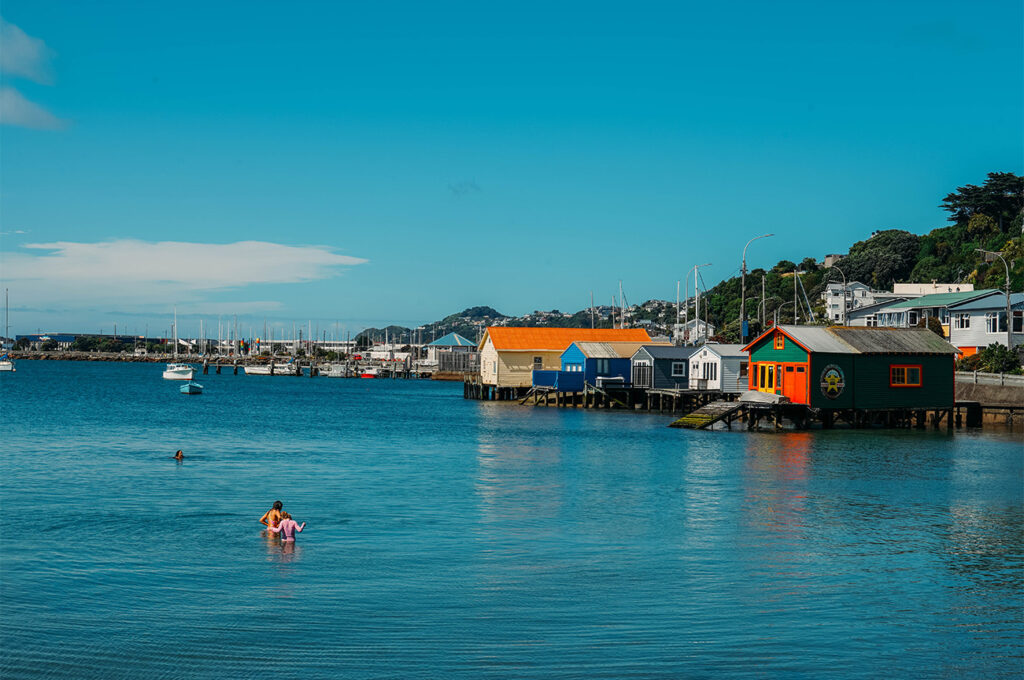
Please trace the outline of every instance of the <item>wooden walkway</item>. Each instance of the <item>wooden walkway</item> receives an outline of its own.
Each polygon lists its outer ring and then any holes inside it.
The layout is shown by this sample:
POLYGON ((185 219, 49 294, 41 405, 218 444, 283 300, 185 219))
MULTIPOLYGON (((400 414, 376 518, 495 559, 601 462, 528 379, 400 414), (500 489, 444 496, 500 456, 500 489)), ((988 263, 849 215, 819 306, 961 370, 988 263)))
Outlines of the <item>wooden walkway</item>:
POLYGON ((673 422, 670 427, 693 429, 705 429, 724 419, 732 420, 732 416, 739 415, 739 412, 745 408, 746 404, 738 402, 720 400, 705 405, 673 422))

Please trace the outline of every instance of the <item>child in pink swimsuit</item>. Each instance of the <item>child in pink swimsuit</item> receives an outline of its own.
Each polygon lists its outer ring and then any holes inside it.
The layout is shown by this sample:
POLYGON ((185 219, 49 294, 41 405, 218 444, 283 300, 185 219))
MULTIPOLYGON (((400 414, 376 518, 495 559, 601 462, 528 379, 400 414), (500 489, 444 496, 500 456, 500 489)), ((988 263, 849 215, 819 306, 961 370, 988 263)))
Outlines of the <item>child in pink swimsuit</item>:
POLYGON ((302 532, 307 523, 304 522, 300 525, 292 519, 289 513, 283 511, 281 520, 277 526, 272 526, 268 527, 271 532, 283 534, 283 541, 295 541, 295 532, 302 532))

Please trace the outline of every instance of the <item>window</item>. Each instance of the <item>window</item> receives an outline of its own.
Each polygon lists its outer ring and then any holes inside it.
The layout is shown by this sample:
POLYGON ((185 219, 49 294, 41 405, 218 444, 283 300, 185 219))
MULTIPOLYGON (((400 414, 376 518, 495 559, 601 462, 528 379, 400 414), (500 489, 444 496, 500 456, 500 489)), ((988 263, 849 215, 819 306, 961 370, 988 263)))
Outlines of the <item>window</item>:
POLYGON ((919 319, 919 315, 917 311, 910 311, 908 314, 908 322, 909 326, 916 326, 919 319))
POLYGON ((970 329, 970 315, 967 313, 957 313, 953 315, 953 329, 970 329))
POLYGON ((748 377, 748 362, 741 362, 739 370, 739 377, 748 377))
POLYGON ((608 375, 610 372, 610 363, 608 359, 598 359, 595 361, 596 365, 596 375, 608 375))
POLYGON ((1012 324, 1012 332, 1016 333, 1020 333, 1024 332, 1024 310, 1018 311, 1013 311, 1012 324))
POLYGON ((1006 317, 1005 312, 999 312, 995 313, 986 313, 986 333, 993 333, 1006 332, 1006 317))
POLYGON ((922 384, 922 370, 920 365, 894 365, 890 367, 890 387, 920 387, 922 384))
POLYGON ((865 317, 865 325, 868 327, 878 327, 878 319, 876 315, 869 315, 865 317))
POLYGON ((785 345, 785 340, 784 336, 780 333, 776 333, 774 337, 774 349, 779 350, 784 349, 785 345))
POLYGON ((686 375, 686 362, 672 362, 672 371, 671 375, 674 377, 680 377, 686 375))

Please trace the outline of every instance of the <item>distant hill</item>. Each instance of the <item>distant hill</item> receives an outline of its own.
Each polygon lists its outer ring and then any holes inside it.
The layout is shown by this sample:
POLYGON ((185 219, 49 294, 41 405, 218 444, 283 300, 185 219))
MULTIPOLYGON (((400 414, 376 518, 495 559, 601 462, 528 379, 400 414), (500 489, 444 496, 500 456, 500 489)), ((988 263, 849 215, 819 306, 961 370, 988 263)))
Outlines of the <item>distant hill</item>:
MULTIPOLYGON (((844 273, 848 282, 859 281, 877 289, 889 289, 897 282, 971 282, 978 288, 1003 288, 1006 270, 998 258, 986 257, 975 249, 1001 252, 1010 266, 1011 290, 1024 291, 1024 247, 1021 236, 1024 229, 1024 177, 1009 173, 989 173, 983 184, 961 186, 942 200, 941 207, 950 213, 949 223, 922 236, 898 229, 877 230, 869 238, 854 243, 833 269, 826 269, 811 255, 797 260, 782 260, 770 269, 754 269, 747 274, 747 314, 753 334, 761 331, 757 319, 760 305, 762 276, 765 289, 765 315, 769 320, 777 309, 781 320, 793 320, 794 269, 800 272, 797 290, 799 305, 805 309, 807 300, 819 319, 825 316, 820 297, 827 283, 841 281, 844 273)), ((486 326, 547 326, 608 328, 618 321, 619 310, 606 305, 565 314, 559 310, 537 311, 518 317, 507 316, 488 306, 476 306, 413 330, 392 325, 385 329, 370 328, 357 335, 357 342, 383 341, 386 329, 388 337, 427 342, 453 331, 473 340, 480 339, 486 326)), ((738 341, 741 278, 735 277, 722 281, 702 294, 702 315, 718 328, 720 341, 738 341)), ((669 334, 676 315, 675 302, 653 300, 626 307, 626 324, 647 327, 652 335, 669 334)))

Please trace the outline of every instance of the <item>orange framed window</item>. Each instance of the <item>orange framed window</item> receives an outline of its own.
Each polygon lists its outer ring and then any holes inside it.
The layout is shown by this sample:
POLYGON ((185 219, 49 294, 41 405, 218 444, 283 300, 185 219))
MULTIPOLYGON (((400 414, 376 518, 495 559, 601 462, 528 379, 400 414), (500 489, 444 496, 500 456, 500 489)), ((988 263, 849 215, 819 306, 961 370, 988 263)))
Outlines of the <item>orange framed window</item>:
POLYGON ((773 347, 776 350, 781 350, 785 348, 785 337, 780 333, 775 333, 773 347))
POLYGON ((922 387, 922 367, 919 365, 890 365, 890 387, 922 387))

